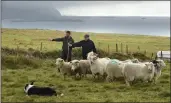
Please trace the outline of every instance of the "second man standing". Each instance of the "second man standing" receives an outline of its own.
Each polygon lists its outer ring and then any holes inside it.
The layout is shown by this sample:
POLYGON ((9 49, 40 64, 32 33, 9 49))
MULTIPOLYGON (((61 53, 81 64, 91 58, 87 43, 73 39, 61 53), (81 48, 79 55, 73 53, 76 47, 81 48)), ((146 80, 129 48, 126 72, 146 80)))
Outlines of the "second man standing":
POLYGON ((82 40, 78 42, 71 44, 68 45, 73 48, 76 47, 82 47, 82 55, 83 59, 87 59, 87 54, 92 51, 96 53, 96 49, 93 41, 91 40, 90 39, 88 34, 85 34, 84 36, 84 40, 82 40))

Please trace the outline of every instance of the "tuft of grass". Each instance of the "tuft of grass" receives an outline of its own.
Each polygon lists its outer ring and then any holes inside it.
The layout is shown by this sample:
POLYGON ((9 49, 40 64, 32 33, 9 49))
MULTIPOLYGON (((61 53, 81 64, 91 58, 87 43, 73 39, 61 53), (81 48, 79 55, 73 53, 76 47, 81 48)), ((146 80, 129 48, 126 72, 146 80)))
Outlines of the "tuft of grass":
POLYGON ((162 91, 163 92, 159 93, 159 96, 162 97, 170 97, 171 96, 170 91, 162 91))

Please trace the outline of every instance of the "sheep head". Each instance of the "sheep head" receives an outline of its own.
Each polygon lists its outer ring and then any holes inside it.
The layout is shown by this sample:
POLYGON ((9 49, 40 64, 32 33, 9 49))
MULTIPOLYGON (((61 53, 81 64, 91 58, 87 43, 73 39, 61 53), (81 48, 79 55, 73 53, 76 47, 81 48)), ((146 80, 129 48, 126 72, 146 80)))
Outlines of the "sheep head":
POLYGON ((95 56, 97 57, 99 55, 97 54, 92 51, 87 54, 87 59, 90 59, 90 57, 95 56))
POLYGON ((149 71, 149 73, 152 73, 154 69, 154 64, 151 62, 147 63, 145 63, 145 65, 149 71))
POLYGON ((63 65, 64 64, 64 60, 60 58, 58 58, 57 57, 56 62, 55 64, 59 67, 63 65))
POLYGON ((69 63, 71 63, 71 70, 74 71, 80 67, 79 62, 79 60, 73 60, 69 63))

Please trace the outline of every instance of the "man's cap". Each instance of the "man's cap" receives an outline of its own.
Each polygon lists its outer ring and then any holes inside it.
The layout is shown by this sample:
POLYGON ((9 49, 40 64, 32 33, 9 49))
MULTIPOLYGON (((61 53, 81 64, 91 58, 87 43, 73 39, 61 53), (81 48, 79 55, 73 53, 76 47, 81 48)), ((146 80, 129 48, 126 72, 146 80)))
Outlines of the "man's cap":
POLYGON ((85 34, 84 37, 87 38, 89 37, 89 34, 85 34))
POLYGON ((71 34, 71 32, 69 31, 65 31, 66 33, 71 34))

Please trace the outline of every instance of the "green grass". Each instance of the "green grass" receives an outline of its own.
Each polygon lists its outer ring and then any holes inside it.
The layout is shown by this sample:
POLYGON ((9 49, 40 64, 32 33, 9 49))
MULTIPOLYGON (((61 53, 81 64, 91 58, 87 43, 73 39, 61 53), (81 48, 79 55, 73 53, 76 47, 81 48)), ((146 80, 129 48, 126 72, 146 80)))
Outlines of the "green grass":
MULTIPOLYGON (((151 53, 155 53, 160 50, 170 50, 170 38, 168 37, 150 36, 142 35, 138 35, 112 34, 102 34, 90 33, 91 37, 91 38, 95 43, 96 47, 102 49, 106 51, 108 51, 108 44, 109 46, 109 52, 115 51, 116 49, 116 43, 118 44, 118 48, 120 52, 121 50, 121 42, 123 45, 123 52, 126 52, 126 45, 128 45, 129 52, 134 52, 139 51, 138 49, 138 45, 140 48, 140 52, 144 52, 146 50, 148 55, 151 55, 151 53)), ((55 38, 64 36, 64 32, 60 31, 50 30, 43 30, 33 29, 35 30, 29 29, 2 29, 2 46, 5 47, 13 48, 17 48, 17 47, 26 49, 31 48, 35 49, 40 50, 41 41, 43 44, 43 51, 49 51, 59 49, 57 50, 61 49, 61 47, 62 43, 58 42, 52 42, 47 40, 50 38, 55 38)), ((83 39, 83 35, 86 33, 76 32, 72 32, 72 36, 75 41, 75 42, 83 39)))
MULTIPOLYGON (((99 81, 95 80, 89 75, 81 80, 75 80, 71 77, 67 77, 67 79, 63 81, 63 76, 59 73, 57 71, 55 64, 54 65, 56 56, 55 54, 56 52, 58 57, 60 53, 59 51, 53 51, 57 49, 55 48, 61 49, 61 43, 51 42, 43 40, 41 39, 46 39, 50 37, 58 37, 63 36, 62 32, 58 31, 58 35, 55 31, 45 30, 25 30, 7 29, 3 29, 2 38, 2 45, 3 49, 1 54, 2 56, 2 68, 1 72, 2 76, 2 87, 1 100, 4 102, 76 102, 74 101, 81 102, 170 102, 170 63, 166 63, 167 67, 162 70, 162 74, 158 81, 156 85, 154 84, 144 83, 138 82, 129 87, 126 86, 123 80, 118 80, 112 83, 108 83, 105 81, 99 81), (32 80, 36 80, 35 85, 44 86, 51 86, 64 93, 64 97, 58 97, 54 96, 52 97, 30 96, 26 96, 23 89, 24 89, 25 84, 32 80), (43 42, 44 48, 42 52, 32 50, 27 48, 31 48, 39 50, 40 48, 40 42, 43 42), (17 45, 24 50, 19 50, 11 49, 17 47, 17 45), (34 57, 26 57, 26 53, 27 54, 31 53, 34 57), (53 54, 55 57, 52 58, 53 54), (46 58, 41 56, 46 56, 46 58)), ((155 52, 160 49, 165 50, 169 50, 169 38, 165 37, 161 37, 124 35, 107 35, 99 34, 101 35, 92 34, 92 38, 98 47, 98 42, 105 43, 101 45, 100 49, 106 48, 106 44, 115 45, 117 39, 117 43, 127 43, 133 52, 137 52, 137 46, 141 46, 141 50, 145 49, 150 52, 155 52), (161 43, 158 41, 163 41, 161 43)), ((127 55, 123 55, 112 52, 108 57, 115 58, 119 58, 124 57, 123 60, 130 57, 127 55)), ((73 32, 73 36, 76 41, 81 40, 83 33, 79 33, 73 32)), ((74 57, 78 58, 80 54, 78 54, 79 50, 74 49, 74 57)), ((116 48, 113 45, 112 48, 116 48)))
POLYGON ((2 101, 5 102, 27 102, 75 102, 73 101, 82 102, 96 102, 94 101, 101 102, 169 102, 170 100, 170 70, 169 63, 167 63, 167 67, 162 71, 162 75, 156 85, 154 84, 146 84, 138 82, 129 87, 126 86, 123 80, 112 82, 114 83, 108 83, 104 81, 99 81, 92 79, 91 75, 90 75, 86 78, 81 79, 83 80, 75 80, 71 77, 67 77, 66 81, 65 79, 64 81, 62 74, 58 73, 54 63, 56 61, 53 59, 44 59, 32 58, 18 57, 6 55, 7 56, 3 55, 4 61, 3 59, 2 66, 2 101), (51 86, 64 93, 64 97, 55 97, 57 96, 50 97, 32 96, 28 97, 24 92, 24 85, 28 82, 33 80, 36 80, 35 84, 41 86, 51 86), (14 61, 15 58, 15 63, 14 61))

